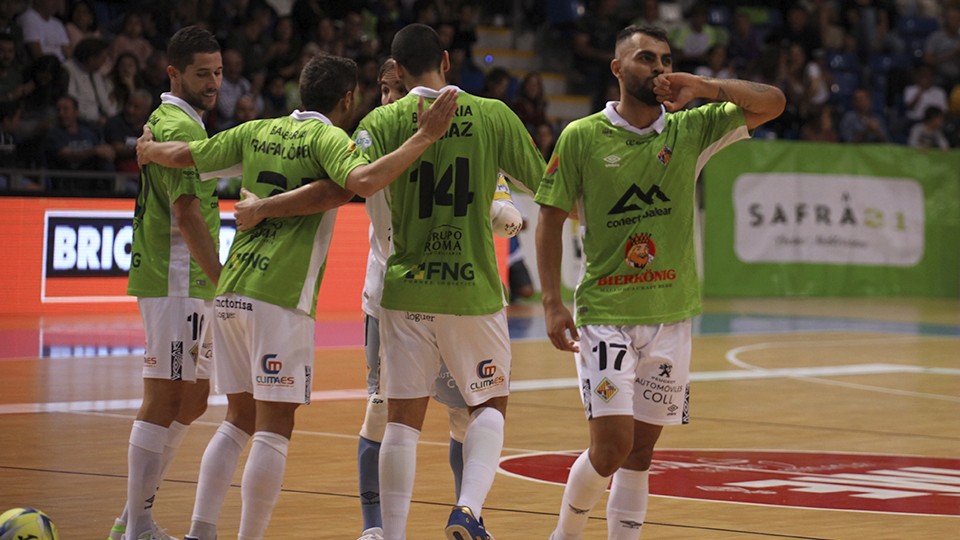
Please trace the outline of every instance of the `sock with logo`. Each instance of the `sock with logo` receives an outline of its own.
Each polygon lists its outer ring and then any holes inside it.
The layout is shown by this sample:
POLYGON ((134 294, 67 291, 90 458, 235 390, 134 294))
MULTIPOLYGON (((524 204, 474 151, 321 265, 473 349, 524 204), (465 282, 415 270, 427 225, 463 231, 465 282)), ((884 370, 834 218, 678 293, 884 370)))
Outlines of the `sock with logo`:
POLYGON ((201 462, 191 526, 190 535, 203 540, 216 540, 216 527, 223 504, 230 486, 242 452, 251 436, 231 423, 224 420, 218 428, 205 449, 201 462))
POLYGON ((284 474, 289 444, 289 439, 276 433, 259 431, 254 434, 252 445, 241 480, 241 519, 238 540, 253 539, 262 539, 269 523, 274 508, 279 498, 284 474))
POLYGON ((571 467, 563 495, 558 523, 553 539, 559 540, 579 539, 586 525, 590 512, 597 503, 609 484, 609 477, 603 477, 596 471, 589 458, 589 450, 585 450, 577 459, 571 467))
POLYGON ((136 538, 140 534, 150 529, 152 525, 152 508, 155 494, 161 478, 162 457, 168 434, 168 428, 140 420, 133 423, 129 441, 128 454, 127 519, 126 532, 127 538, 136 538))
POLYGON ((608 540, 636 540, 640 538, 642 525, 647 511, 649 496, 649 471, 638 471, 621 468, 614 474, 606 511, 607 515, 608 540))
POLYGON ((380 498, 379 465, 379 460, 381 444, 361 436, 358 445, 358 466, 359 488, 363 526, 363 530, 382 526, 380 498))

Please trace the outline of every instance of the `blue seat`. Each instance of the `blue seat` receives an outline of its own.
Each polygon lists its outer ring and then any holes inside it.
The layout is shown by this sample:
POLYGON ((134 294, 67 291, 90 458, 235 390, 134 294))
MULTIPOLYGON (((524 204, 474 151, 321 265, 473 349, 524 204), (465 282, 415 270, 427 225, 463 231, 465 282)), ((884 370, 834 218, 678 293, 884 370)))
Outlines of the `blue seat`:
POLYGON ((912 70, 915 66, 913 53, 888 54, 884 53, 872 53, 867 62, 872 73, 876 74, 881 73, 886 73, 893 69, 906 70, 912 70))
POLYGON ((852 96, 855 90, 860 87, 860 75, 855 72, 841 72, 832 72, 833 82, 831 86, 831 94, 830 101, 842 112, 850 109, 852 100, 852 96))
POLYGON ((904 16, 899 18, 896 24, 896 32, 904 38, 919 37, 926 37, 939 29, 940 25, 938 19, 932 17, 914 16, 904 16))
POLYGON ((838 51, 826 51, 824 58, 826 66, 831 72, 857 72, 860 68, 859 60, 853 53, 838 51))

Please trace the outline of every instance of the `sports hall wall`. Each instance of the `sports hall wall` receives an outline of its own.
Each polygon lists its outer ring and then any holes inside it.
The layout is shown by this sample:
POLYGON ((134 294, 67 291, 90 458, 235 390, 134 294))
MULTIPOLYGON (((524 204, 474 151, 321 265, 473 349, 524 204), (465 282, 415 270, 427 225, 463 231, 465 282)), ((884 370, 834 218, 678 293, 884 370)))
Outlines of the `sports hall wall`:
MULTIPOLYGON (((712 157, 703 174, 702 252, 706 295, 732 297, 781 296, 905 296, 960 297, 960 151, 925 152, 894 145, 842 145, 773 141, 744 141, 712 157)), ((125 295, 126 275, 130 262, 132 199, 99 199, 0 197, 0 228, 5 234, 7 272, 0 288, 0 314, 38 314, 136 310, 135 300, 125 295)), ((362 204, 348 204, 339 211, 320 296, 318 315, 357 312, 366 265, 368 220, 362 204)), ((534 235, 537 207, 529 198, 517 197, 529 222, 520 242, 530 272, 536 281, 534 235)), ((578 275, 574 226, 567 222, 564 281, 572 288, 578 275)), ((222 201, 221 259, 225 258, 235 232, 232 201, 222 201)), ((505 261, 506 242, 497 244, 501 261, 505 261)))

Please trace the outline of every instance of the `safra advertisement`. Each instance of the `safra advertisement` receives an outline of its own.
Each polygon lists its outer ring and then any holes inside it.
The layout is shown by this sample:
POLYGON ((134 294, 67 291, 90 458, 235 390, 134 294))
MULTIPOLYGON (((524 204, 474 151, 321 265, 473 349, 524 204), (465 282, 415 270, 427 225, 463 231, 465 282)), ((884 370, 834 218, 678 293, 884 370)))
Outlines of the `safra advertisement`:
POLYGON ((960 260, 956 243, 960 228, 960 152, 923 153, 909 148, 884 145, 832 145, 790 142, 752 141, 737 144, 715 156, 703 171, 705 205, 704 232, 705 293, 716 296, 778 296, 783 295, 872 296, 899 295, 956 297, 960 288, 960 260))

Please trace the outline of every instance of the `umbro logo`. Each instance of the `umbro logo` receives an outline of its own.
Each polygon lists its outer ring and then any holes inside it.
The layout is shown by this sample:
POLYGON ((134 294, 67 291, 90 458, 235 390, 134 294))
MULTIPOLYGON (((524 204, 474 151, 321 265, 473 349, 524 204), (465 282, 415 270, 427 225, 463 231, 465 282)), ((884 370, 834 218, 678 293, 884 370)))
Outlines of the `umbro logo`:
POLYGON ((610 155, 602 159, 606 162, 606 167, 620 167, 619 161, 622 159, 616 155, 610 155))

